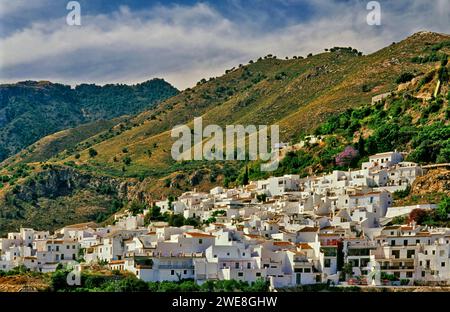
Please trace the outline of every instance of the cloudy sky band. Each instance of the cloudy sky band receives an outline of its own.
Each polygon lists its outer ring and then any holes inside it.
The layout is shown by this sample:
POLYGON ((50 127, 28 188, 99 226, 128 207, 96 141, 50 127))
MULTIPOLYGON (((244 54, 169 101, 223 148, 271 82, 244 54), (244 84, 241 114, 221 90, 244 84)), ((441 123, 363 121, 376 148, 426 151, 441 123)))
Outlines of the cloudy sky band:
POLYGON ((56 81, 73 85, 80 83, 134 83, 157 77, 163 78, 181 89, 193 86, 198 80, 223 74, 226 69, 270 53, 281 57, 320 52, 325 48, 338 45, 351 46, 369 53, 420 30, 450 33, 450 0, 408 0, 402 1, 390 0, 380 1, 382 8, 382 26, 371 26, 366 23, 366 0, 318 0, 314 1, 294 0, 228 0, 207 2, 185 1, 107 1, 102 0, 80 1, 82 10, 82 26, 70 26, 65 23, 67 13, 65 0, 54 0, 14 1, 0 0, 0 83, 31 79, 56 81))

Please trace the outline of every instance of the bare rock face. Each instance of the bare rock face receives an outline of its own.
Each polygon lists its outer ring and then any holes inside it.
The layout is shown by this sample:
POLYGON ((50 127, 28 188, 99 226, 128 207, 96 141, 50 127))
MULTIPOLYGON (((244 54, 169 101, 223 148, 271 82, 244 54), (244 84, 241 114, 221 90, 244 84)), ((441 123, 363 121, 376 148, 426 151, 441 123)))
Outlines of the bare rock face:
POLYGON ((30 201, 34 198, 41 197, 47 197, 54 198, 60 196, 66 196, 79 189, 91 189, 98 190, 102 188, 111 192, 117 193, 121 197, 125 197, 128 189, 128 183, 118 179, 105 176, 98 176, 90 173, 86 173, 67 167, 52 166, 52 168, 46 170, 38 173, 34 179, 30 179, 29 182, 22 185, 15 191, 16 198, 26 201, 30 201))
POLYGON ((412 193, 419 195, 427 193, 444 193, 450 196, 450 170, 442 168, 440 169, 436 169, 430 170, 423 176, 417 178, 414 182, 412 186, 412 193))

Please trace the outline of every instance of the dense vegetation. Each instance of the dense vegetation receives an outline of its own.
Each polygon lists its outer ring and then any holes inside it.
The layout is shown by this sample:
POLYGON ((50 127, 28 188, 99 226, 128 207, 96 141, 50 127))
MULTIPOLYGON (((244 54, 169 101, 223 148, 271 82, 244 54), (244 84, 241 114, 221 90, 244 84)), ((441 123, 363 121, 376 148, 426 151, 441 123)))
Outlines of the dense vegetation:
POLYGON ((102 86, 82 84, 73 89, 69 86, 55 83, 28 81, 12 84, 0 85, 0 161, 17 152, 43 137, 61 130, 89 122, 102 119, 109 119, 127 114, 133 114, 152 107, 158 103, 178 93, 176 89, 162 79, 155 79, 143 83, 131 86, 125 85, 108 85, 102 86))
POLYGON ((413 221, 420 225, 436 226, 443 227, 450 227, 450 217, 449 219, 450 211, 450 197, 445 195, 439 203, 437 208, 433 210, 414 209, 409 215, 408 217, 403 220, 399 219, 392 221, 396 221, 400 224, 404 223, 413 221))
POLYGON ((213 291, 218 292, 226 291, 261 292, 268 291, 268 282, 261 279, 251 284, 247 282, 232 280, 208 281, 200 286, 192 280, 181 280, 177 282, 170 282, 166 281, 160 282, 145 282, 132 275, 117 271, 113 271, 113 275, 109 275, 94 273, 81 273, 81 286, 68 286, 66 281, 69 270, 61 269, 53 273, 51 277, 51 286, 53 291, 97 292, 143 292, 147 291, 154 292, 209 292, 213 291))
POLYGON ((59 265, 55 272, 51 273, 43 273, 31 271, 22 265, 15 268, 9 271, 0 271, 0 277, 7 276, 29 276, 42 279, 46 283, 48 283, 48 288, 42 290, 58 292, 266 292, 270 289, 268 282, 261 279, 251 283, 245 281, 229 280, 208 281, 200 285, 189 279, 184 279, 174 282, 165 281, 161 282, 144 282, 131 273, 115 270, 111 271, 105 267, 101 267, 96 270, 86 270, 81 273, 81 285, 68 285, 67 278, 72 269, 59 265))
MULTIPOLYGON (((248 174, 251 181, 272 175, 277 176, 285 174, 299 174, 303 176, 317 172, 336 170, 346 170, 350 168, 360 168, 361 162, 367 161, 368 156, 376 153, 397 150, 410 152, 408 160, 422 164, 450 162, 450 126, 447 121, 448 104, 445 104, 444 99, 441 95, 423 105, 421 100, 406 94, 401 94, 374 105, 366 105, 358 108, 348 109, 342 113, 334 115, 316 128, 315 135, 323 137, 323 142, 319 144, 306 144, 303 149, 288 152, 281 161, 277 170, 272 173, 260 172, 259 163, 250 165, 248 174)), ((239 174, 233 176, 233 180, 241 185, 246 172, 242 168, 239 174)), ((450 92, 448 93, 446 102, 450 99, 450 92)))

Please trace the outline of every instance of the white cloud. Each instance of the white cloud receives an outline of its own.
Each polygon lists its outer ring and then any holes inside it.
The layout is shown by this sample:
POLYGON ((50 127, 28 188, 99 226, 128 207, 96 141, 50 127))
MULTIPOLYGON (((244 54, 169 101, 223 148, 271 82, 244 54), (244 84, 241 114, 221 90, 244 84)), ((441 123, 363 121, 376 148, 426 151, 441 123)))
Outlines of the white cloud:
POLYGON ((28 79, 46 79, 73 84, 84 82, 106 83, 113 82, 138 82, 154 77, 163 77, 181 89, 193 85, 201 78, 220 75, 226 69, 270 53, 283 57, 321 51, 325 48, 337 45, 352 46, 366 52, 372 52, 417 30, 427 29, 449 33, 449 0, 438 0, 432 4, 424 0, 411 1, 411 5, 407 11, 403 11, 401 6, 388 1, 382 17, 383 26, 378 27, 368 26, 365 22, 366 11, 364 2, 358 1, 331 4, 327 1, 315 1, 317 15, 315 19, 304 22, 291 23, 287 26, 262 33, 253 20, 230 20, 206 4, 199 4, 192 6, 161 6, 145 11, 133 11, 126 7, 107 15, 83 16, 80 27, 65 25, 65 17, 45 22, 39 21, 0 40, 0 80, 13 81, 28 79))

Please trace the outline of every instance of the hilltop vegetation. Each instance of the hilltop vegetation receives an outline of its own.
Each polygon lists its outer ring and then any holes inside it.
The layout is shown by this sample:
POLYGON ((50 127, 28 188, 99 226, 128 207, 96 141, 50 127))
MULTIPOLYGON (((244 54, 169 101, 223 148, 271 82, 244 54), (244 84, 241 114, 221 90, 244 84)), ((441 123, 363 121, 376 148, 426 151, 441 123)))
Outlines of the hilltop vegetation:
MULTIPOLYGON (((190 161, 176 162, 170 155, 173 142, 169 132, 175 125, 188 124, 191 128, 194 117, 203 116, 203 127, 209 124, 224 126, 228 124, 279 124, 281 140, 295 143, 312 133, 325 136, 323 143, 306 147, 286 154, 274 175, 293 173, 305 175, 358 166, 369 154, 395 149, 412 152, 409 159, 423 163, 448 161, 449 141, 448 66, 442 55, 450 55, 449 45, 444 44, 450 36, 432 33, 419 33, 365 57, 353 48, 335 48, 320 54, 282 60, 270 55, 229 70, 222 77, 203 79, 193 88, 188 89, 135 116, 118 120, 114 125, 108 124, 90 137, 84 137, 73 144, 50 137, 44 138, 42 144, 26 150, 24 155, 18 155, 5 162, 2 174, 10 176, 26 163, 29 168, 26 176, 16 177, 13 182, 5 181, 0 189, 1 210, 9 212, 0 230, 19 225, 35 225, 36 211, 44 211, 52 217, 62 201, 67 205, 77 206, 82 192, 90 191, 90 195, 80 208, 93 212, 91 217, 85 215, 79 220, 96 219, 101 212, 107 217, 113 201, 121 201, 121 207, 128 207, 134 202, 150 202, 170 195, 177 196, 183 192, 194 188, 205 191, 216 185, 230 186, 270 175, 259 171, 259 163, 236 161, 190 161), (62 195, 49 192, 37 192, 32 181, 41 175, 44 186, 49 176, 39 172, 68 172, 72 173, 58 175, 65 184, 71 185, 70 191, 62 195), (80 176, 90 176, 94 182, 104 177, 113 182, 113 196, 102 197, 92 184, 75 183, 80 176), (375 105, 370 105, 372 96, 395 90, 391 97, 375 105), (428 55, 434 51, 441 57, 436 61, 418 62, 413 58, 428 55), (45 155, 46 142, 62 142, 56 152, 45 155), (32 201, 19 199, 24 192, 31 196, 32 201), (437 97, 433 97, 438 80, 440 84, 437 97), (27 218, 18 219, 17 211, 27 218)), ((64 224, 64 217, 55 224, 64 224)))
POLYGON ((101 86, 84 84, 76 86, 73 90, 70 86, 42 81, 38 82, 28 81, 11 84, 0 85, 0 161, 14 154, 43 137, 50 134, 85 123, 103 119, 110 119, 127 114, 135 114, 145 109, 150 108, 163 100, 175 95, 178 91, 168 83, 160 79, 156 79, 132 86, 124 85, 109 85, 101 86))

